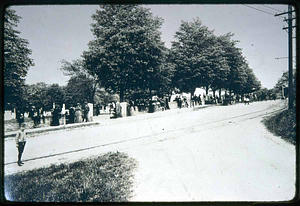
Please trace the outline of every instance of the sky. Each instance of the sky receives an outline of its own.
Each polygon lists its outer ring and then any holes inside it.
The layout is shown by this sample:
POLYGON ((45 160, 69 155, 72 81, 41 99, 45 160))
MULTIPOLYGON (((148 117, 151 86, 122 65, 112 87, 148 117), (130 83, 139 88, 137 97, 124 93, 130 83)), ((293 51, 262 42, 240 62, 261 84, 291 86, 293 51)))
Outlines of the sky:
MULTIPOLYGON (((213 30, 215 35, 218 36, 231 32, 235 35, 231 39, 240 41, 236 46, 242 49, 242 53, 257 77, 261 82, 263 87, 270 89, 274 87, 283 72, 288 70, 288 59, 280 57, 288 57, 288 33, 281 28, 288 26, 283 20, 284 16, 278 17, 274 17, 274 13, 280 13, 288 9, 288 5, 197 5, 142 5, 149 8, 153 15, 163 18, 164 22, 161 31, 161 37, 167 48, 171 48, 171 42, 175 40, 174 35, 179 28, 182 21, 190 22, 199 17, 202 22, 208 29, 213 30)), ((32 51, 31 57, 36 65, 29 68, 26 80, 26 84, 33 84, 39 82, 44 82, 48 84, 56 83, 60 85, 66 85, 69 77, 64 75, 60 69, 61 65, 61 60, 71 61, 80 58, 83 52, 89 49, 87 45, 94 38, 91 29, 91 23, 94 22, 91 17, 99 7, 98 5, 46 5, 34 6, 29 5, 25 6, 11 6, 21 18, 17 28, 21 33, 20 37, 29 40, 29 47, 32 51)))

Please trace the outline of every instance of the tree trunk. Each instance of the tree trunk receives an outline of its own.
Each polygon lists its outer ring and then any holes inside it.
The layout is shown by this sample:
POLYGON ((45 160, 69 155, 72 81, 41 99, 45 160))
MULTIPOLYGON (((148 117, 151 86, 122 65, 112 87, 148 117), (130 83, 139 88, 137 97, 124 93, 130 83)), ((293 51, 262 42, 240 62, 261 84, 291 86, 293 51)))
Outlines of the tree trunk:
POLYGON ((210 87, 206 86, 206 95, 208 95, 208 92, 209 88, 210 87))
POLYGON ((221 100, 221 89, 219 89, 219 97, 221 100))

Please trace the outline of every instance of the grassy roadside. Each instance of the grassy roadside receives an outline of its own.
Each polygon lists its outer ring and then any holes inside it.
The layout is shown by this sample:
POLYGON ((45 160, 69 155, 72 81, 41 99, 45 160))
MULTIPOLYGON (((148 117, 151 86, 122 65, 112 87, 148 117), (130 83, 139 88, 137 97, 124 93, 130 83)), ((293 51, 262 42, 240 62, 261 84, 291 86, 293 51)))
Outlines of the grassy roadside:
POLYGON ((296 111, 294 110, 289 110, 287 109, 274 115, 266 118, 263 121, 268 130, 277 136, 281 136, 280 137, 288 142, 293 143, 291 144, 296 145, 296 111))
POLYGON ((128 201, 132 194, 133 176, 133 172, 137 164, 135 160, 127 156, 125 153, 116 152, 114 153, 108 153, 104 155, 93 158, 85 159, 69 164, 51 165, 50 167, 42 168, 6 176, 4 179, 5 198, 10 201, 23 202, 113 202, 128 201))

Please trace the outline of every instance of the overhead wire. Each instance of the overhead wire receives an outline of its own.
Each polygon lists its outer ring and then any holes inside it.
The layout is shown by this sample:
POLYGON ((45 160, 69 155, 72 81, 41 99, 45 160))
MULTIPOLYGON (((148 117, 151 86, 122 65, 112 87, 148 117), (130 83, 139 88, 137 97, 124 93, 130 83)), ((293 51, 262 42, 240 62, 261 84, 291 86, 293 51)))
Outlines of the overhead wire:
MULTIPOLYGON (((274 16, 274 13, 272 13, 268 11, 264 10, 260 8, 258 8, 244 4, 243 5, 245 6, 253 9, 267 14, 274 16)), ((279 16, 277 17, 284 18, 280 16, 279 16)))
MULTIPOLYGON (((263 9, 254 7, 249 5, 243 4, 241 4, 245 6, 261 12, 274 16, 275 16, 274 14, 268 11, 264 10, 263 9)), ((261 5, 267 8, 269 8, 275 10, 279 12, 283 12, 279 10, 272 7, 267 6, 265 5, 261 5)), ((285 19, 285 18, 281 16, 276 16, 284 19, 285 19)), ((284 30, 287 34, 289 32, 285 30, 284 30)), ((284 23, 283 26, 284 28, 284 23)))
POLYGON ((267 11, 261 10, 263 9, 258 9, 258 8, 247 5, 243 4, 245 6, 259 11, 265 13, 269 14, 274 16, 274 14, 267 11))
POLYGON ((269 8, 279 12, 284 12, 278 9, 276 9, 272 7, 264 5, 261 5, 267 8, 269 8))

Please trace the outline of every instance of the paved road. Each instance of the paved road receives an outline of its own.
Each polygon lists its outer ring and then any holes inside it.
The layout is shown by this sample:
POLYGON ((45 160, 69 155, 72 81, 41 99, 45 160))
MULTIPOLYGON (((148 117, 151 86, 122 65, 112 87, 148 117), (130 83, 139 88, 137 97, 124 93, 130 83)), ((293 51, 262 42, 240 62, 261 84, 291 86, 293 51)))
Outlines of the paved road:
POLYGON ((5 175, 20 171, 32 169, 56 163, 76 161, 81 158, 97 155, 110 151, 124 151, 136 159, 139 163, 136 173, 134 190, 135 195, 132 201, 265 201, 276 201, 293 199, 295 191, 295 147, 268 132, 261 122, 262 118, 283 108, 284 103, 279 100, 275 101, 259 102, 248 105, 239 104, 225 107, 211 107, 196 111, 185 109, 142 115, 120 119, 103 121, 100 126, 95 127, 75 129, 68 131, 59 131, 34 137, 28 138, 24 154, 24 167, 18 167, 15 162, 17 158, 16 149, 12 138, 5 139, 5 175))

